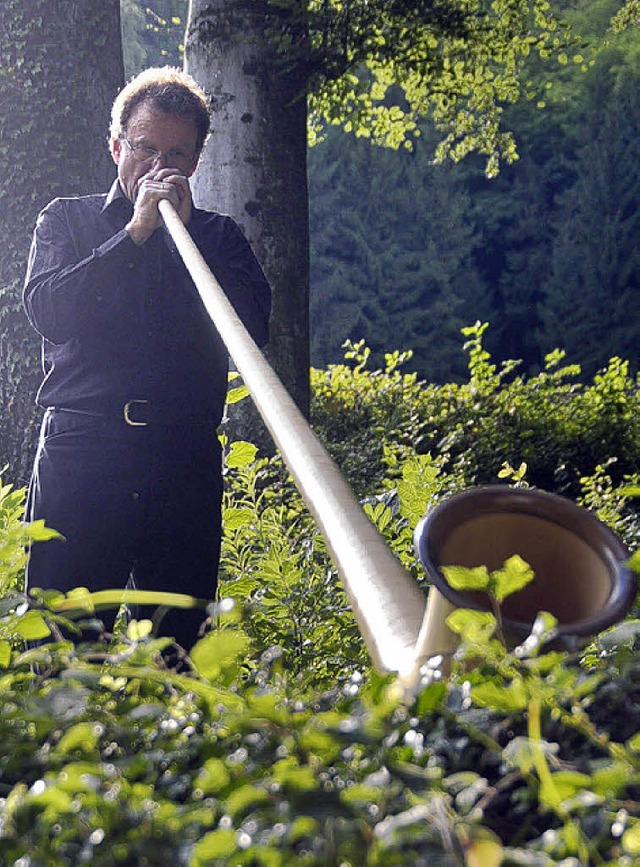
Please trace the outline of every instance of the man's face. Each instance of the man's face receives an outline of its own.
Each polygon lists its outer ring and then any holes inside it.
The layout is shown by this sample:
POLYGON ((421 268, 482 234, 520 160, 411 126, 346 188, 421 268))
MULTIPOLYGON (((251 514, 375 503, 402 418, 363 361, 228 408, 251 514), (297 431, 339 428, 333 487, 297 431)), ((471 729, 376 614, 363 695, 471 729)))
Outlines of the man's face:
POLYGON ((130 201, 134 202, 137 194, 138 182, 149 173, 162 168, 175 168, 177 173, 190 177, 197 166, 199 155, 196 149, 197 141, 197 130, 195 122, 191 119, 185 119, 156 109, 152 104, 142 102, 133 112, 129 120, 125 133, 128 143, 121 139, 112 140, 111 147, 113 158, 118 167, 118 177, 123 191, 130 201), (160 152, 156 158, 140 148, 160 152))

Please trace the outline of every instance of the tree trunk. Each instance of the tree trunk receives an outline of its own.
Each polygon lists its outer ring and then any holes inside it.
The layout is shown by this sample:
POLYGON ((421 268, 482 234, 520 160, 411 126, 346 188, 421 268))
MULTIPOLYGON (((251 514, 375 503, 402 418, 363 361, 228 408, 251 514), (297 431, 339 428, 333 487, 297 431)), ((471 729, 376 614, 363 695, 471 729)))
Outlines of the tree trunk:
POLYGON ((0 468, 9 463, 12 476, 23 483, 30 467, 37 425, 34 398, 40 376, 38 339, 27 322, 21 307, 21 287, 33 227, 39 210, 55 196, 89 193, 103 190, 114 176, 114 167, 106 145, 110 106, 123 80, 119 0, 3 0, 0 30, 0 264, 0 468))
MULTIPOLYGON (((306 166, 306 87, 300 67, 285 71, 267 34, 268 4, 253 0, 191 0, 186 42, 185 66, 211 98, 213 131, 193 181, 196 201, 202 207, 230 214, 241 225, 262 264, 274 290, 270 343, 266 355, 303 413, 309 412, 309 263, 308 200, 306 166)), ((255 439, 254 421, 249 421, 245 410, 240 426, 243 437, 255 439)))

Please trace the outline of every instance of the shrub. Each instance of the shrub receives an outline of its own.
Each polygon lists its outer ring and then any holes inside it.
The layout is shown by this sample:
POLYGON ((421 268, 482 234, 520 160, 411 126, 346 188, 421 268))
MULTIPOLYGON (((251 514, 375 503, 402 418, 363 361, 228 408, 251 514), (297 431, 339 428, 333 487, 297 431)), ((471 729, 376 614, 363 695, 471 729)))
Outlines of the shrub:
MULTIPOLYGON (((495 615, 457 610, 450 621, 461 643, 446 681, 434 661, 426 667, 416 694, 403 692, 393 678, 372 672, 328 554, 279 459, 259 458, 250 443, 226 444, 225 538, 221 566, 222 600, 209 611, 212 630, 190 650, 191 671, 168 670, 160 654, 168 639, 154 639, 148 621, 133 622, 106 642, 57 641, 59 625, 74 626, 61 615, 59 594, 23 593, 24 544, 48 536, 43 525, 21 525, 24 492, 0 485, 0 564, 3 592, 0 602, 0 863, 46 867, 69 865, 294 865, 506 865, 634 865, 640 855, 640 621, 633 615, 579 652, 541 651, 554 632, 550 616, 539 617, 531 638, 515 649, 503 644, 495 615)), ((408 569, 419 577, 411 542, 412 528, 427 508, 452 489, 501 475, 518 484, 533 483, 545 473, 571 487, 607 521, 634 539, 635 391, 623 364, 612 365, 586 389, 569 382, 552 358, 546 371, 524 382, 510 365, 496 371, 481 346, 481 329, 470 334, 470 383, 435 388, 399 373, 402 355, 389 356, 386 371, 365 372, 366 350, 354 346, 356 366, 329 370, 316 394, 321 430, 365 497, 364 507, 408 569), (615 433, 605 428, 609 411, 615 433)))

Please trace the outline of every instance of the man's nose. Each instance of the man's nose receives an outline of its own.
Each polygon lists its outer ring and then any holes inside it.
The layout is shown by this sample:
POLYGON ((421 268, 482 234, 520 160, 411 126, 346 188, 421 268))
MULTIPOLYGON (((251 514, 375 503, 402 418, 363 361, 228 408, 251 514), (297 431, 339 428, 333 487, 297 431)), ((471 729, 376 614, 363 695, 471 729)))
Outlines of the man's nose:
POLYGON ((153 164, 153 168, 164 168, 168 167, 168 162, 166 154, 162 152, 158 151, 154 159, 153 164))

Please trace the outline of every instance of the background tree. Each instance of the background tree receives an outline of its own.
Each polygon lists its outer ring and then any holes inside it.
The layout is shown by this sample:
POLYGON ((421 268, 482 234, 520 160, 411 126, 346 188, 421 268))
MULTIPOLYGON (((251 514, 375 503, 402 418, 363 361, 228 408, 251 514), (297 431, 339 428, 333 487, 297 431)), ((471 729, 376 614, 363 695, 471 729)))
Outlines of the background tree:
POLYGON ((637 317, 614 313, 626 307, 632 312, 638 294, 636 225, 640 195, 634 147, 640 117, 638 67, 640 32, 636 27, 617 37, 609 30, 617 0, 580 2, 571 13, 574 31, 584 36, 584 45, 555 57, 552 67, 529 56, 523 91, 528 98, 505 110, 505 122, 519 142, 519 161, 503 167, 498 178, 486 179, 480 160, 472 155, 448 173, 445 165, 433 165, 427 124, 420 124, 422 136, 412 154, 373 151, 335 132, 310 151, 312 297, 312 363, 341 362, 343 338, 362 339, 379 349, 374 321, 394 321, 384 340, 384 350, 413 348, 412 367, 424 377, 441 381, 456 375, 460 357, 451 304, 446 304, 437 341, 419 338, 429 333, 429 318, 419 323, 437 293, 415 294, 415 307, 393 308, 393 286, 413 287, 403 297, 416 293, 424 272, 441 270, 451 242, 467 231, 467 255, 460 258, 460 271, 449 271, 467 325, 480 318, 492 324, 486 340, 496 358, 520 358, 531 370, 539 367, 546 352, 560 344, 572 359, 585 364, 585 378, 618 351, 635 361, 640 326, 637 317), (368 265, 382 254, 369 249, 377 218, 384 226, 385 248, 397 248, 391 286, 368 265), (412 272, 408 223, 426 226, 419 255, 420 269, 412 272), (429 178, 443 189, 438 200, 420 193, 429 178), (442 242, 439 250, 428 243, 431 224, 442 242), (348 239, 340 235, 340 224, 348 224, 348 239), (395 219, 405 208, 405 220, 395 219))
POLYGON ((337 361, 342 341, 364 339, 372 352, 372 363, 384 366, 384 354, 391 350, 411 348, 422 376, 440 381, 465 375, 465 360, 460 350, 460 329, 468 323, 468 315, 487 317, 489 310, 480 293, 482 288, 471 255, 479 242, 471 222, 470 201, 460 169, 447 165, 431 165, 435 134, 428 127, 412 151, 375 148, 361 140, 346 142, 342 131, 332 130, 309 154, 311 229, 311 281, 312 363, 318 367, 337 361))
POLYGON ((418 133, 417 117, 429 114, 444 133, 438 156, 457 159, 474 150, 486 155, 488 174, 495 174, 499 160, 514 158, 513 138, 501 128, 502 105, 520 96, 519 74, 530 51, 551 51, 552 39, 560 41, 558 23, 541 0, 509 0, 475 5, 446 2, 319 2, 301 3, 290 0, 244 4, 229 0, 191 0, 186 47, 186 65, 210 94, 225 135, 211 139, 195 183, 201 205, 227 210, 242 223, 266 268, 275 290, 272 355, 281 376, 303 409, 308 405, 308 323, 309 285, 307 259, 306 117, 308 100, 312 140, 324 123, 335 123, 379 143, 397 147, 418 133))
POLYGON ((106 144, 109 107, 123 79, 118 0, 106 0, 98 4, 90 0, 5 0, 0 18, 0 210, 0 408, 2 429, 0 435, 0 466, 10 462, 13 475, 24 480, 29 469, 36 430, 35 392, 40 376, 38 342, 21 309, 21 287, 32 233, 38 211, 55 196, 88 193, 103 189, 113 176, 113 166, 106 144))
POLYGON ((612 57, 589 76, 584 110, 577 113, 576 119, 584 134, 584 143, 576 149, 572 165, 576 180, 562 196, 554 220, 555 235, 548 277, 544 285, 542 346, 547 350, 556 346, 566 347, 573 361, 580 363, 586 376, 591 376, 612 356, 621 356, 637 363, 640 334, 640 251, 637 244, 640 231, 640 170, 637 145, 640 135, 640 55, 635 54, 635 66, 627 65, 616 51, 617 61, 612 57))
POLYGON ((153 0, 149 3, 142 0, 120 0, 124 65, 127 79, 145 68, 165 65, 182 66, 184 50, 183 42, 188 8, 188 0, 153 0))
MULTIPOLYGON (((304 71, 296 62, 288 69, 278 56, 275 37, 268 32, 277 25, 277 8, 261 2, 247 4, 218 0, 202 2, 191 0, 186 45, 185 67, 204 86, 211 98, 213 113, 213 134, 206 147, 193 183, 197 201, 203 206, 231 214, 240 223, 267 272, 274 289, 270 344, 267 352, 303 412, 308 412, 309 329, 308 306, 308 199, 306 173, 306 116, 304 71)), ((289 32, 296 45, 303 39, 300 22, 287 15, 289 32)))

